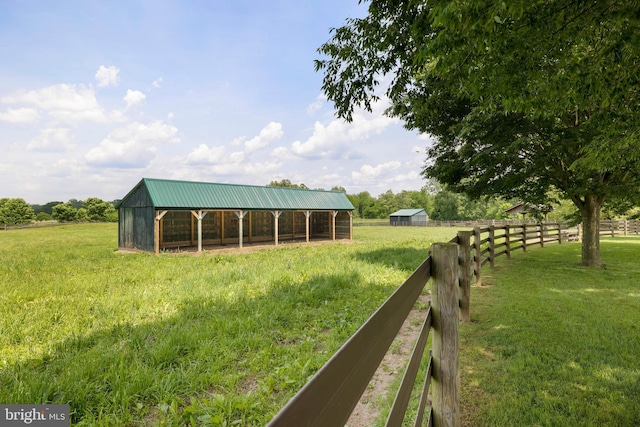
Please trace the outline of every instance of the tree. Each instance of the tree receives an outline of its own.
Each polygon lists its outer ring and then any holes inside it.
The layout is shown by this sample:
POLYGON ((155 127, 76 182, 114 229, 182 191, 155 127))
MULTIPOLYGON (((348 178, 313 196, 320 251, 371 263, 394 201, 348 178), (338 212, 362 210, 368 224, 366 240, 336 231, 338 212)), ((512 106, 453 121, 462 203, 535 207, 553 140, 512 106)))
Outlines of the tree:
POLYGON ((111 221, 116 211, 112 203, 104 201, 98 198, 89 198, 84 201, 82 206, 86 211, 86 215, 88 220, 95 221, 111 221))
POLYGON ((637 71, 640 64, 640 32, 636 31, 640 18, 640 2, 529 1, 519 0, 504 2, 495 0, 459 1, 371 0, 366 18, 347 20, 346 25, 333 31, 332 38, 318 49, 327 59, 316 60, 316 69, 324 72, 323 89, 340 116, 350 121, 356 105, 369 110, 379 95, 376 89, 383 75, 393 76, 386 93, 392 104, 386 113, 401 118, 407 127, 431 134, 437 140, 428 150, 429 162, 422 173, 456 191, 463 191, 474 198, 491 193, 536 204, 550 203, 549 196, 555 188, 572 201, 580 212, 583 224, 582 263, 588 266, 600 266, 599 216, 606 199, 624 200, 635 196, 628 190, 640 188, 640 135, 638 131, 640 86, 637 71))
POLYGON ((293 183, 288 179, 283 179, 280 181, 271 181, 268 185, 268 186, 275 187, 298 188, 307 189, 309 188, 303 183, 299 184, 295 184, 293 183))
POLYGON ((32 209, 33 208, 36 215, 43 212, 49 215, 51 215, 53 206, 63 203, 62 201, 51 201, 53 202, 49 202, 44 205, 38 205, 36 204, 32 205, 32 209))
POLYGON ((347 195, 347 196, 355 208, 355 213, 356 217, 362 218, 366 218, 365 211, 371 206, 375 204, 375 199, 371 196, 369 192, 365 191, 354 195, 347 195))
POLYGON ((345 188, 341 186, 335 186, 331 188, 331 191, 336 191, 341 192, 346 194, 347 192, 345 188))
POLYGON ((460 206, 460 201, 461 197, 457 194, 444 190, 437 193, 434 197, 434 207, 431 215, 431 219, 436 220, 459 220, 460 218, 459 212, 460 206))
POLYGON ((16 225, 27 224, 35 220, 35 214, 33 209, 23 198, 4 198, 0 200, 0 223, 5 224, 16 225))
POLYGON ((53 218, 59 221, 65 221, 67 222, 76 221, 78 212, 76 208, 69 202, 63 204, 63 203, 53 206, 52 211, 52 218, 53 218))

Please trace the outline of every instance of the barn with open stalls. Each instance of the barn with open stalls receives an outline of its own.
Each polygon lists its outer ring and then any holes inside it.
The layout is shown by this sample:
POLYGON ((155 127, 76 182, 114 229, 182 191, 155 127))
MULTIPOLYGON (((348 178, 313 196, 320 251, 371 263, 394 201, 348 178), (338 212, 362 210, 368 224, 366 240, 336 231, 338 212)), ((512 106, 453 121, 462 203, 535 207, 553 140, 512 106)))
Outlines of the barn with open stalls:
POLYGON ((333 191, 213 183, 143 178, 118 204, 119 219, 118 248, 158 252, 165 249, 180 247, 197 247, 200 252, 204 245, 237 245, 242 248, 244 243, 273 242, 276 246, 280 240, 304 239, 308 242, 312 239, 352 239, 352 212, 354 208, 344 193, 333 191))
POLYGON ((390 214, 390 225, 398 225, 413 226, 420 225, 425 226, 428 220, 428 216, 427 212, 423 209, 402 209, 390 214))

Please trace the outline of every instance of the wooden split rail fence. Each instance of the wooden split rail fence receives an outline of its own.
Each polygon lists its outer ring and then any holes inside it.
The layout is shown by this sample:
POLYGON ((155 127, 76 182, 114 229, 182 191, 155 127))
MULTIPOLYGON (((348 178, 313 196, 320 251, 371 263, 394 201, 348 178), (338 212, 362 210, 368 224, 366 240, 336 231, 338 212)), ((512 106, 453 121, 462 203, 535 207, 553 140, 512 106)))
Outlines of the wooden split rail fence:
POLYGON ((460 414, 459 402, 460 386, 458 325, 460 320, 470 322, 470 290, 473 279, 479 284, 481 280, 481 267, 488 262, 492 267, 496 258, 535 245, 543 246, 552 243, 563 243, 569 234, 560 224, 523 224, 519 226, 492 226, 459 232, 449 243, 437 243, 432 246, 430 254, 411 275, 286 405, 269 423, 267 427, 319 426, 341 426, 345 424, 404 322, 431 279, 431 302, 424 316, 421 331, 411 354, 386 422, 385 426, 402 426, 413 392, 420 394, 413 426, 459 426, 460 414), (425 355, 428 359, 425 380, 416 385, 417 373, 425 355), (425 351, 428 335, 432 332, 432 347, 429 353, 425 351))
POLYGON ((636 235, 640 234, 640 220, 604 220, 600 222, 600 236, 609 236, 613 237, 616 235, 621 235, 625 236, 632 235, 636 235))

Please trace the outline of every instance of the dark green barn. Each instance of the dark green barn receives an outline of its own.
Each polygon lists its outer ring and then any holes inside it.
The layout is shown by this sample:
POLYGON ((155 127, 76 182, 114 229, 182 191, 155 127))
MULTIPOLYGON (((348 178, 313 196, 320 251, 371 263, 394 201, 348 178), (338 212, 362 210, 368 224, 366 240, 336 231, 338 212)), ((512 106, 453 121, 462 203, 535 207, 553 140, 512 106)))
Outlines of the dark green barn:
POLYGON ((119 211, 119 248, 158 252, 167 248, 197 246, 200 251, 204 245, 217 245, 236 244, 241 248, 244 242, 273 242, 277 245, 280 240, 306 239, 352 239, 352 212, 354 208, 344 193, 340 192, 276 187, 270 187, 152 179, 144 178, 124 197, 117 207, 119 211))

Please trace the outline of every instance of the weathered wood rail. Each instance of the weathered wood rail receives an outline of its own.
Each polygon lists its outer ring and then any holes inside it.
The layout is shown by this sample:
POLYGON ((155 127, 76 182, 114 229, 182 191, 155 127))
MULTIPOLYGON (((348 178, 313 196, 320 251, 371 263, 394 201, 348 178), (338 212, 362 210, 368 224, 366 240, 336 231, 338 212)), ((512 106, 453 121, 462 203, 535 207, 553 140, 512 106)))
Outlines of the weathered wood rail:
POLYGON ((437 243, 432 246, 430 254, 410 276, 285 406, 269 423, 267 427, 340 426, 345 424, 404 322, 428 284, 431 280, 431 302, 424 316, 422 325, 385 424, 387 426, 402 426, 413 393, 420 393, 413 426, 460 426, 460 393, 459 346, 458 325, 460 321, 469 322, 471 317, 471 283, 481 284, 481 267, 488 263, 493 266, 496 258, 504 255, 508 257, 516 250, 526 251, 529 246, 565 242, 573 232, 557 224, 529 224, 477 227, 470 231, 460 231, 449 243, 437 243), (419 368, 425 358, 426 372, 424 382, 415 384, 419 368), (432 349, 426 353, 426 342, 432 332, 432 349))

